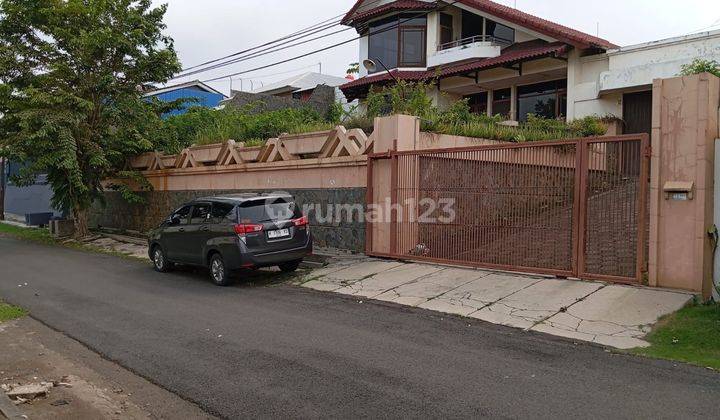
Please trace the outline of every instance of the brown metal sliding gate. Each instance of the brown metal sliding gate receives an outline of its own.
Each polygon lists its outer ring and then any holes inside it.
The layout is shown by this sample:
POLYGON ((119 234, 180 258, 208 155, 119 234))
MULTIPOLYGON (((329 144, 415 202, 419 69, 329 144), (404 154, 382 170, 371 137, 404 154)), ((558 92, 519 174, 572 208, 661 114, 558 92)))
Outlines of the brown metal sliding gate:
POLYGON ((640 282, 646 269, 649 171, 649 140, 647 134, 453 149, 424 150, 370 155, 368 167, 368 197, 372 198, 374 160, 390 159, 390 189, 389 252, 378 252, 373 245, 372 223, 368 223, 368 254, 528 272, 625 282, 640 282))

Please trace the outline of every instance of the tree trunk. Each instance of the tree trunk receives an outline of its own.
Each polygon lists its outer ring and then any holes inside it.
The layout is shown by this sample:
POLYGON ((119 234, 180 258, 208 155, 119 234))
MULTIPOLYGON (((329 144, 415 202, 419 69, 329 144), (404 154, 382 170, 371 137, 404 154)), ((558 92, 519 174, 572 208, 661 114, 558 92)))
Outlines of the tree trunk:
POLYGON ((0 220, 5 220, 4 213, 5 209, 4 205, 5 201, 5 188, 6 184, 5 163, 5 159, 0 157, 0 220))
POLYGON ((73 211, 74 222, 75 232, 74 234, 75 238, 83 238, 89 235, 88 218, 88 213, 87 209, 83 209, 76 207, 73 211))

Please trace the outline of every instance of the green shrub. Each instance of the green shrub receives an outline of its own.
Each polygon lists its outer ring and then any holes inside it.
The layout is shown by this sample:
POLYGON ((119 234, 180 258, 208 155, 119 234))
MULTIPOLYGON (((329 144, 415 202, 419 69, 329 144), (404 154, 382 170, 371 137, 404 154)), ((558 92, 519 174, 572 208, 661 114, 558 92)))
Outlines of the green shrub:
POLYGON ((587 116, 583 118, 574 120, 568 123, 569 129, 578 137, 601 136, 607 134, 607 126, 603 123, 603 119, 596 116, 587 116))
POLYGON ((718 77, 720 77, 720 63, 714 60, 694 59, 692 63, 685 65, 681 65, 681 71, 680 75, 687 76, 707 72, 713 74, 718 77))
POLYGON ((183 148, 196 145, 219 143, 232 139, 247 142, 251 138, 256 143, 279 135, 283 133, 302 133, 312 131, 320 131, 332 129, 335 124, 326 121, 316 112, 308 108, 300 109, 287 109, 257 113, 253 104, 242 108, 238 108, 230 106, 220 110, 197 107, 192 108, 184 114, 170 117, 165 121, 166 135, 175 140, 169 143, 174 147, 167 147, 164 151, 168 153, 176 153, 183 148))
POLYGON ((327 120, 332 123, 337 124, 341 122, 344 112, 343 105, 338 102, 334 102, 331 106, 328 112, 327 120))
POLYGON ((363 130, 367 135, 371 134, 374 130, 374 119, 362 113, 358 113, 347 117, 343 120, 341 124, 347 129, 353 129, 358 128, 363 130))
POLYGON ((447 123, 470 123, 475 117, 470 108, 469 103, 469 99, 457 100, 444 112, 439 114, 439 121, 447 123))
POLYGON ((427 119, 431 117, 436 110, 432 103, 432 99, 426 94, 431 85, 423 82, 411 83, 401 80, 396 84, 379 89, 374 86, 371 88, 366 100, 367 116, 371 118, 395 114, 401 114, 412 115, 427 119))
POLYGON ((422 131, 515 142, 536 141, 603 135, 607 130, 601 118, 594 116, 568 122, 529 115, 527 121, 516 127, 499 124, 504 119, 500 116, 479 115, 472 113, 467 100, 454 101, 445 111, 434 106, 428 93, 434 86, 427 82, 411 83, 401 81, 394 85, 383 88, 372 87, 365 103, 366 112, 360 112, 357 107, 345 112, 339 102, 333 105, 326 120, 312 109, 287 109, 272 111, 258 112, 257 105, 252 104, 241 108, 229 106, 220 110, 197 107, 192 108, 184 114, 170 117, 164 123, 164 141, 158 142, 166 153, 176 153, 188 146, 218 143, 231 139, 244 142, 248 145, 261 145, 269 138, 276 137, 282 133, 294 134, 330 130, 340 123, 348 129, 359 128, 369 134, 374 130, 374 117, 395 114, 413 115, 420 118, 422 131))
POLYGON ((524 121, 524 126, 528 128, 546 131, 563 131, 569 128, 564 121, 557 119, 552 119, 546 118, 532 114, 528 114, 526 123, 524 121))
POLYGON ((607 129, 600 118, 596 116, 588 117, 569 122, 557 119, 549 119, 534 115, 529 115, 528 120, 517 127, 498 124, 505 119, 498 115, 492 116, 473 114, 466 99, 453 102, 446 110, 440 110, 434 106, 428 92, 433 85, 425 82, 413 83, 401 81, 395 85, 379 89, 372 87, 366 101, 367 117, 372 117, 393 114, 405 114, 417 116, 421 121, 421 129, 425 131, 462 136, 517 142, 549 140, 604 135, 607 129))

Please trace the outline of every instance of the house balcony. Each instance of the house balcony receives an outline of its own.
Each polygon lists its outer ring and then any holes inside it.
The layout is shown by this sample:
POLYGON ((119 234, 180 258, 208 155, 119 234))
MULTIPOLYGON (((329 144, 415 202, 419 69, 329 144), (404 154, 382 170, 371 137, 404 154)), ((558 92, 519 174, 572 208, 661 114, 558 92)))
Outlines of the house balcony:
POLYGON ((426 61, 429 68, 471 59, 486 58, 491 58, 499 56, 503 48, 510 45, 507 41, 501 40, 491 36, 478 35, 443 44, 438 45, 435 53, 431 54, 426 61))

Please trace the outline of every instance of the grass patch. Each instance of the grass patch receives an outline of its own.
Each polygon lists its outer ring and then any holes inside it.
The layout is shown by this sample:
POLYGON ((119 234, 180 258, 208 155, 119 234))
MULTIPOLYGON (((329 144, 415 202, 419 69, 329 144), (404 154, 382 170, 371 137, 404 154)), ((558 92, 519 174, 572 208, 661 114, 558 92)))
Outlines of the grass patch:
POLYGON ((145 258, 140 258, 120 252, 103 248, 80 242, 68 240, 70 238, 63 238, 59 240, 51 235, 48 229, 42 228, 26 227, 20 227, 6 223, 0 222, 0 236, 9 236, 17 239, 31 241, 48 245, 55 245, 83 251, 95 252, 110 255, 137 260, 145 260, 145 258))
POLYGON ((634 353, 651 357, 681 361, 701 366, 720 370, 720 304, 706 304, 686 307, 662 320, 646 339, 652 345, 647 348, 634 349, 634 353))
POLYGON ((0 222, 0 234, 11 236, 18 239, 31 240, 31 241, 40 242, 48 244, 53 244, 57 241, 53 238, 48 229, 36 228, 26 228, 0 222))
POLYGON ((14 319, 19 318, 27 314, 27 311, 21 308, 11 305, 4 303, 0 301, 0 322, 2 322, 14 319))

